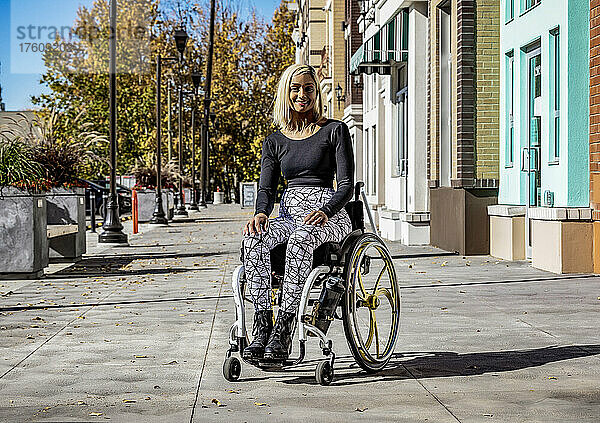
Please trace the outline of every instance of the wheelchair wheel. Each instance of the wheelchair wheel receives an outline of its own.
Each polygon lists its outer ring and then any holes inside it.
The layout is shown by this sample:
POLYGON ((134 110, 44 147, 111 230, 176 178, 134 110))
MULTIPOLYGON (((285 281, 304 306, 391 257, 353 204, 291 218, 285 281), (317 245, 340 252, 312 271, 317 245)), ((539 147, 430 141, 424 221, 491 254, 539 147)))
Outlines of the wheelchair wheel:
POLYGON ((223 374, 226 380, 231 382, 236 381, 239 379, 241 372, 241 363, 237 358, 233 357, 228 357, 225 361, 223 365, 223 374))
POLYGON ((324 360, 319 362, 316 369, 315 374, 317 382, 322 386, 326 386, 331 384, 333 380, 334 372, 329 360, 324 360))
POLYGON ((383 241, 376 235, 372 233, 364 233, 355 242, 351 255, 348 260, 346 276, 346 290, 342 310, 344 329, 349 348, 357 363, 366 371, 373 372, 380 370, 387 364, 393 353, 399 330, 400 316, 400 291, 391 257, 383 241))

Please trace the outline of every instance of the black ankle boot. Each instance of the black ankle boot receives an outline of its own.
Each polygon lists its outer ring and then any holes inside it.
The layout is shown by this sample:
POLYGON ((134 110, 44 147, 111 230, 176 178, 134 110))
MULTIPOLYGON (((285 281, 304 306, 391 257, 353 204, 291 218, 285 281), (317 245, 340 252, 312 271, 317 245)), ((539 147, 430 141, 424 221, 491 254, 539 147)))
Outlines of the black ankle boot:
POLYGON ((279 361, 280 360, 286 360, 289 356, 291 350, 292 340, 292 336, 295 328, 296 314, 285 312, 280 310, 278 314, 276 322, 268 342, 264 350, 264 358, 266 359, 279 361))
POLYGON ((252 343, 245 348, 242 355, 244 359, 258 359, 263 358, 264 350, 273 328, 273 310, 266 310, 264 311, 259 311, 254 313, 253 332, 252 330, 253 339, 252 343))

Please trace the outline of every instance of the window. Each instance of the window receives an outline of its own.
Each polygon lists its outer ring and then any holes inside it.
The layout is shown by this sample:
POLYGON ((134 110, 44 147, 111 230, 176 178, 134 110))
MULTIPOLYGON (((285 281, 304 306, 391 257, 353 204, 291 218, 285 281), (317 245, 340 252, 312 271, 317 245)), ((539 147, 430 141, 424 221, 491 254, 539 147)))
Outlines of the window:
POLYGON ((396 142, 394 146, 394 154, 392 162, 392 177, 406 177, 408 172, 408 159, 407 155, 408 151, 408 106, 407 87, 396 93, 397 99, 397 121, 396 142))
POLYGON ((514 19, 514 1, 516 0, 506 0, 505 21, 508 22, 514 19))
POLYGON ((560 38, 559 29, 558 27, 550 31, 550 82, 550 151, 550 162, 557 162, 560 154, 560 38))
POLYGON ((377 104, 378 100, 377 74, 372 74, 371 77, 371 110, 375 108, 377 104))
POLYGON ((524 12, 541 3, 541 0, 524 0, 524 8, 523 12, 524 12))
POLYGON ((506 132, 505 139, 506 137, 505 150, 505 166, 512 166, 514 158, 514 52, 511 51, 506 54, 506 93, 505 97, 506 105, 505 103, 506 117, 506 132))
POLYGON ((376 129, 376 125, 369 129, 371 130, 367 130, 367 142, 366 144, 367 148, 366 157, 367 161, 366 165, 367 169, 366 176, 367 193, 370 195, 374 195, 376 192, 377 159, 377 152, 376 129))
POLYGON ((370 151, 371 147, 370 134, 370 130, 365 128, 364 133, 364 153, 363 157, 364 159, 363 163, 364 175, 365 188, 366 194, 370 194, 370 185, 371 187, 370 178, 370 170, 371 166, 370 159, 370 151))

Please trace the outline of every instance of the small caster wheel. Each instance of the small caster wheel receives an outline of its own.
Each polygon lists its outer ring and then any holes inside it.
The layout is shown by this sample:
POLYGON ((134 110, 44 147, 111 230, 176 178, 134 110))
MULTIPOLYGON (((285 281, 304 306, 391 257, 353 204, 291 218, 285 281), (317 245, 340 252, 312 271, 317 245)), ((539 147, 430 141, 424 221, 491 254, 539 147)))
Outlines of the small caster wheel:
POLYGON ((317 366, 315 373, 317 382, 321 385, 326 386, 331 384, 334 375, 334 371, 328 359, 320 362, 317 366))
POLYGON ((239 360, 235 357, 230 357, 225 360, 223 367, 223 374, 226 380, 232 382, 236 381, 239 379, 241 372, 241 364, 239 360))

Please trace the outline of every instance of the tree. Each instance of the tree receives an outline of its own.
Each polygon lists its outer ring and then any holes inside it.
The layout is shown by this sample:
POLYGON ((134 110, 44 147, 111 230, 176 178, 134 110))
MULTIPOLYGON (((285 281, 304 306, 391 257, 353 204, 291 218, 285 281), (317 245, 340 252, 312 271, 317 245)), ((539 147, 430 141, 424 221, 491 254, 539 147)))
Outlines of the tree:
MULTIPOLYGON (((272 106, 277 82, 284 69, 294 62, 294 46, 291 36, 294 25, 294 13, 283 4, 275 11, 272 23, 266 24, 253 15, 244 23, 231 8, 220 1, 217 6, 211 110, 217 114, 217 124, 210 127, 210 144, 209 167, 214 183, 209 190, 219 187, 228 193, 236 192, 237 181, 258 179, 262 141, 274 128, 272 122, 272 106)), ((165 68, 162 87, 165 99, 167 79, 171 78, 186 91, 191 90, 190 70, 203 70, 207 50, 208 24, 207 4, 177 0, 161 0, 159 9, 159 0, 119 0, 118 32, 122 34, 138 26, 145 29, 137 42, 128 42, 128 37, 120 37, 118 45, 118 113, 117 117, 119 150, 117 172, 128 172, 141 162, 154 166, 155 126, 155 64, 158 53, 167 58, 176 56, 172 35, 176 29, 184 28, 190 36, 183 63, 165 68)), ((108 134, 108 62, 108 1, 95 0, 90 9, 80 8, 74 28, 81 39, 77 49, 62 51, 46 51, 44 58, 47 69, 41 82, 50 86, 51 92, 33 99, 41 108, 40 115, 55 109, 66 118, 56 124, 57 131, 67 139, 73 138, 77 129, 67 124, 68 119, 78 116, 96 132, 108 134), (92 28, 98 33, 90 36, 92 28)), ((185 101, 184 131, 190 127, 192 100, 185 101)), ((94 152, 103 158, 108 156, 107 145, 97 145, 94 152)), ((198 123, 202 113, 202 98, 198 97, 196 102, 198 123)), ((163 128, 166 128, 167 105, 162 103, 163 128)), ((196 164, 200 164, 201 150, 197 148, 196 164)), ((91 176, 94 170, 87 168, 82 176, 91 176)), ((185 173, 189 175, 190 160, 186 160, 185 173)), ((103 164, 101 172, 107 174, 108 168, 103 164)))

